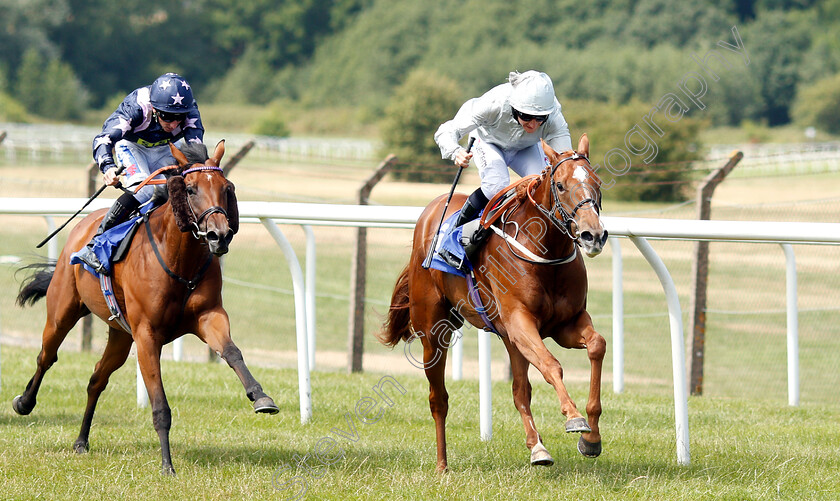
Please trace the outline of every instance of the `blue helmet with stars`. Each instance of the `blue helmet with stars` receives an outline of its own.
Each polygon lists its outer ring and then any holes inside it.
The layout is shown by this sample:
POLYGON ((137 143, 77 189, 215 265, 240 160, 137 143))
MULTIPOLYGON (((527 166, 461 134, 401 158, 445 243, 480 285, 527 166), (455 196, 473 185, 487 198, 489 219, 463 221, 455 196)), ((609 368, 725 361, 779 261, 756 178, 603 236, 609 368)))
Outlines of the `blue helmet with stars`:
POLYGON ((175 73, 166 73, 157 78, 150 87, 150 100, 153 108, 157 110, 169 113, 180 114, 186 113, 192 109, 195 101, 189 84, 184 78, 175 73))

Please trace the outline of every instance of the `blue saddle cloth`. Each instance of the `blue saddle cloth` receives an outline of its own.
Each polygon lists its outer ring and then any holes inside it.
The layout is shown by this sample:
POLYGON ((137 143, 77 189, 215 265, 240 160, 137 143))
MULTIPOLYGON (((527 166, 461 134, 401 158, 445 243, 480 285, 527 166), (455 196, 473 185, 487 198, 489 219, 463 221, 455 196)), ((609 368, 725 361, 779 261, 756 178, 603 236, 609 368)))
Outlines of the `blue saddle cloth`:
POLYGON ((438 235, 437 246, 434 253, 432 262, 430 268, 456 275, 461 277, 465 277, 465 273, 451 266, 440 256, 439 252, 444 249, 450 254, 465 261, 469 269, 473 268, 465 256, 465 250, 460 241, 462 231, 462 227, 458 226, 454 226, 454 224, 460 214, 460 209, 446 219, 443 224, 438 235))
MULTIPOLYGON (((111 272, 111 257, 114 251, 126 236, 130 233, 133 226, 142 218, 142 214, 149 212, 152 208, 152 204, 150 203, 140 209, 141 215, 134 217, 107 230, 103 234, 93 237, 93 249, 95 254, 106 270, 106 274, 111 272)), ((81 264, 84 268, 95 276, 99 277, 98 273, 80 260, 77 256, 79 252, 75 252, 71 254, 70 265, 81 264)))

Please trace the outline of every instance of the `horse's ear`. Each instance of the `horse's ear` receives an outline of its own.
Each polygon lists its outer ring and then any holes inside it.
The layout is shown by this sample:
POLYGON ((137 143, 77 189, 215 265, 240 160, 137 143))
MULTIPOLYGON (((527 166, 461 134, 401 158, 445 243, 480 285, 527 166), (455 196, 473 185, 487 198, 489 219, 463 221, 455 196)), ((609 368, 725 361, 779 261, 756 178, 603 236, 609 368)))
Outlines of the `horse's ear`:
POLYGON ((233 183, 229 182, 226 189, 227 205, 227 215, 229 227, 234 234, 238 232, 239 226, 239 219, 238 202, 235 193, 235 187, 233 183))
POLYGON ((191 220, 190 213, 187 201, 186 185, 183 176, 172 176, 167 179, 167 187, 169 194, 170 206, 174 216, 176 224, 181 232, 188 232, 191 228, 191 220))
POLYGON ((184 154, 176 147, 170 141, 169 146, 172 154, 178 163, 179 167, 183 167, 189 163, 186 158, 184 154))
POLYGON ((589 156, 589 140, 587 134, 583 133, 580 138, 577 150, 578 153, 583 155, 587 157, 589 156))
POLYGON ((558 154, 544 139, 540 139, 543 150, 550 161, 553 163, 558 154))
POLYGON ((218 142, 216 146, 213 154, 209 160, 204 164, 218 167, 225 152, 225 140, 223 139, 218 142))

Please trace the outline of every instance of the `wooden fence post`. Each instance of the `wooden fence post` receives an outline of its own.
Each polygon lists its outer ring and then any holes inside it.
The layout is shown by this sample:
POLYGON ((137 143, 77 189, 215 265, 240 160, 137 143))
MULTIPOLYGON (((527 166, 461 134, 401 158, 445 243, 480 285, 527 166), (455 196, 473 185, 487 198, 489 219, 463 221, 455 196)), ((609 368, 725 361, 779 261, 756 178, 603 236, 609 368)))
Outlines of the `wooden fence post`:
MULTIPOLYGON (((92 348, 93 315, 89 314, 84 317, 82 321, 81 344, 81 350, 84 352, 90 352, 92 348)), ((99 181, 101 173, 97 164, 92 162, 88 167, 87 176, 87 185, 88 197, 92 196, 98 190, 97 182, 99 181)))
MULTIPOLYGON (((364 300, 366 285, 366 228, 360 226, 357 230, 357 235, 351 267, 351 293, 349 313, 348 346, 349 350, 348 359, 348 373, 361 372, 363 368, 364 334, 364 300)), ((358 201, 360 205, 367 205, 369 201, 369 196, 374 186, 390 171, 397 159, 394 155, 389 155, 377 168, 375 172, 367 179, 360 189, 358 201)))
POLYGON ((5 139, 7 136, 7 132, 5 131, 0 131, 0 143, 2 143, 5 139))
POLYGON ((242 147, 233 157, 228 160, 223 168, 223 175, 228 176, 230 172, 254 146, 255 142, 251 140, 242 147))
MULTIPOLYGON (((703 385, 703 371, 706 319, 709 242, 705 241, 697 241, 692 273, 693 277, 691 304, 690 310, 693 315, 693 322, 688 369, 690 375, 689 386, 691 395, 702 395, 703 385)), ((697 188, 697 212, 699 220, 709 220, 711 215, 711 198, 715 189, 732 170, 743 157, 743 153, 739 151, 734 151, 725 165, 709 174, 697 188)))

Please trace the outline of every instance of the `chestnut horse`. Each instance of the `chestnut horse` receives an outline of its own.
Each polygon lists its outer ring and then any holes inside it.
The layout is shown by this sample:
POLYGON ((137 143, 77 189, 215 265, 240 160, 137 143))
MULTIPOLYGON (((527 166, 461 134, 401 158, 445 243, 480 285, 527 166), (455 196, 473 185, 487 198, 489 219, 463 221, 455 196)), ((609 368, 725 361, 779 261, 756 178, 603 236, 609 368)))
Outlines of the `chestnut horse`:
MULTIPOLYGON (((492 327, 502 339, 509 354, 514 405, 521 414, 532 464, 551 465, 553 460, 543 444, 530 409, 531 385, 528 379, 529 364, 534 365, 557 393, 567 432, 582 432, 577 448, 584 456, 595 457, 601 453, 601 436, 599 431, 601 370, 606 348, 605 340, 594 328, 586 309, 587 277, 583 259, 578 246, 591 258, 601 253, 608 235, 600 219, 600 183, 588 161, 589 140, 584 133, 576 150, 559 153, 543 142, 543 148, 551 164, 540 175, 524 178, 517 185, 513 201, 493 225, 482 216, 482 224, 495 232, 481 249, 474 264, 476 300, 464 278, 421 266, 440 219, 445 197, 436 198, 419 217, 414 233, 414 243, 410 261, 397 280, 388 317, 379 336, 381 342, 393 347, 401 340, 406 341, 406 355, 412 358, 410 343, 420 338, 423 348, 423 367, 430 386, 430 408, 435 424, 437 447, 437 471, 447 469, 445 422, 448 410, 448 398, 444 378, 446 352, 452 341, 452 332, 463 324, 464 319, 480 328, 492 327), (586 349, 591 365, 589 397, 586 406, 587 419, 583 418, 564 385, 562 366, 543 343, 549 337, 564 348, 586 349)), ((453 203, 453 212, 461 204, 453 203)))
POLYGON ((97 211, 83 219, 72 231, 54 269, 48 262, 30 266, 40 270, 23 283, 17 299, 19 305, 31 304, 46 295, 47 317, 35 373, 22 394, 14 399, 13 408, 20 415, 30 414, 36 404, 36 397, 45 373, 57 360, 57 352, 69 331, 79 319, 92 312, 109 324, 108 340, 102 358, 96 365, 87 389, 88 398, 80 433, 73 446, 77 453, 88 452, 90 427, 98 398, 107 386, 110 375, 125 363, 133 341, 137 346, 137 359, 151 401, 153 425, 160 439, 163 474, 175 474, 170 453, 169 436, 171 413, 162 383, 160 360, 162 346, 187 333, 193 333, 220 355, 238 375, 256 412, 276 413, 279 409, 247 369, 240 351, 231 340, 229 318, 222 304, 222 278, 218 256, 225 254, 238 226, 238 209, 233 186, 218 166, 224 153, 224 143, 220 142, 209 160, 205 145, 186 145, 183 152, 170 145, 178 164, 167 178, 168 202, 152 212, 137 233, 125 258, 113 265, 111 277, 115 296, 131 331, 127 332, 111 316, 97 278, 82 267, 70 264, 70 255, 84 246, 96 231, 105 211, 97 211))

